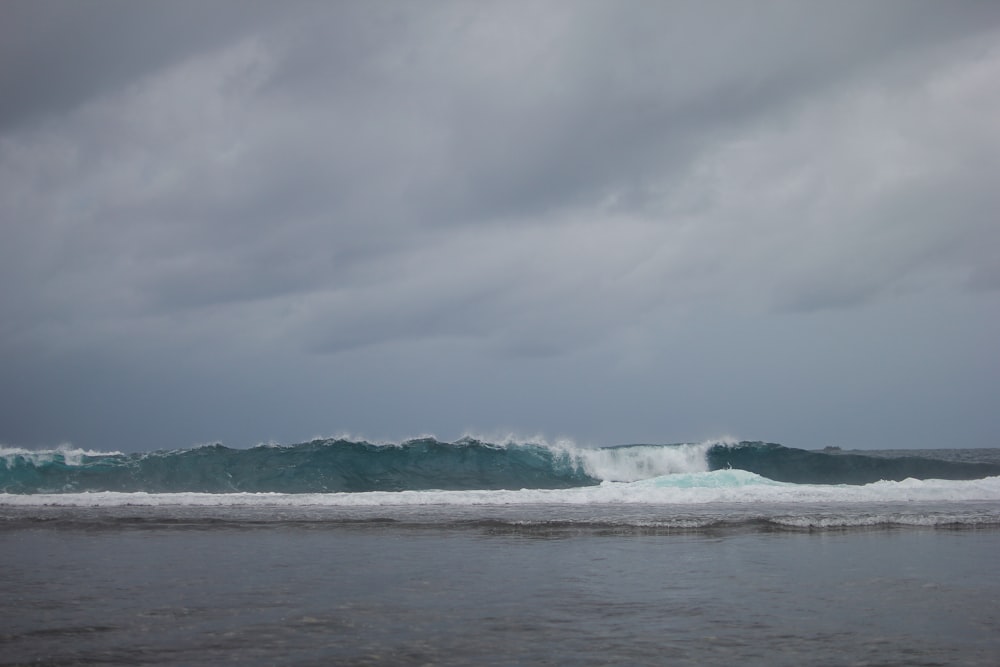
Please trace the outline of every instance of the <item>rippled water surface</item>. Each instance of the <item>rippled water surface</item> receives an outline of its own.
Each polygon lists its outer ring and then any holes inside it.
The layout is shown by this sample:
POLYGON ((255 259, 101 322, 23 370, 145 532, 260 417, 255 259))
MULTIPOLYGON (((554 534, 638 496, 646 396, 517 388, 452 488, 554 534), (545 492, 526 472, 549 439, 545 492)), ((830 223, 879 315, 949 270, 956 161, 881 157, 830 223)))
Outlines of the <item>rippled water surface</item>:
POLYGON ((8 508, 0 537, 0 664, 166 664, 177 665, 464 664, 833 665, 996 665, 1000 659, 1000 579, 995 574, 1000 532, 995 526, 951 528, 880 524, 870 528, 822 529, 743 522, 729 528, 643 527, 642 521, 564 521, 545 524, 540 506, 533 521, 497 509, 487 516, 435 518, 433 508, 394 516, 357 514, 333 520, 302 509, 307 516, 278 517, 259 509, 179 511, 34 508, 25 514, 8 508))

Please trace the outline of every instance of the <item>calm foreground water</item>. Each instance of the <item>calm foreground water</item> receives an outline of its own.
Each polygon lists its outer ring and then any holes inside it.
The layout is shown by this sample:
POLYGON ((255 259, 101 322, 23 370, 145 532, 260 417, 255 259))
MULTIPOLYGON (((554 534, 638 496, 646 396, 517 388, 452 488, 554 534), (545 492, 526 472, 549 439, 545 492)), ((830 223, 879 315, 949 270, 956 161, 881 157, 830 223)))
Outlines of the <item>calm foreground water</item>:
MULTIPOLYGON (((568 508, 527 508, 469 519, 453 508, 426 508, 392 517, 387 509, 329 517, 323 507, 289 515, 276 508, 5 508, 0 531, 0 664, 333 665, 604 665, 1000 665, 1000 531, 994 522, 965 521, 960 527, 888 525, 832 529, 797 529, 746 519, 729 528, 644 527, 642 520, 577 522, 568 508), (517 511, 534 518, 549 511, 569 518, 564 522, 519 521, 517 511)), ((906 515, 907 507, 880 509, 884 515, 906 515)), ((996 517, 997 503, 988 503, 987 514, 996 517)), ((973 504, 960 512, 983 512, 973 504)), ((765 513, 780 517, 780 506, 765 513)))

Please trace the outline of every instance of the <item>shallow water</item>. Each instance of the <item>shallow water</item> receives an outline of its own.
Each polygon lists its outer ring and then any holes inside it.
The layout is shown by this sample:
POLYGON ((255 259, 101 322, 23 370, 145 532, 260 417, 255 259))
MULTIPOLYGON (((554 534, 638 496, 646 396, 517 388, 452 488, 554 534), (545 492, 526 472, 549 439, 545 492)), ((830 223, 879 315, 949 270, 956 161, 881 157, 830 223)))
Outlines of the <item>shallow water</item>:
POLYGON ((0 664, 268 664, 449 665, 483 664, 814 665, 996 665, 1000 659, 1000 579, 995 574, 1000 532, 997 528, 889 527, 785 531, 746 522, 733 529, 647 529, 638 524, 520 522, 513 516, 468 521, 443 508, 437 521, 406 514, 393 517, 276 517, 259 509, 219 510, 32 509, 26 516, 8 508, 0 539, 0 664))

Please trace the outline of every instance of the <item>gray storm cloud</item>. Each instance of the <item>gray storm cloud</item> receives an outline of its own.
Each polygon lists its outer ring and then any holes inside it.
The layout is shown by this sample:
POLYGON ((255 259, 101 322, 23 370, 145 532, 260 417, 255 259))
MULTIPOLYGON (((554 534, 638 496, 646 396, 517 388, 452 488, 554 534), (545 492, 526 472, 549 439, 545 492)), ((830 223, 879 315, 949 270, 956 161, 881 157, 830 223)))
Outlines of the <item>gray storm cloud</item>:
POLYGON ((997 329, 1000 143, 1000 11, 991 3, 763 3, 672 3, 622 6, 615 3, 388 3, 300 4, 11 2, 0 32, 0 305, 0 358, 11 376, 0 441, 40 445, 61 439, 118 447, 178 446, 219 437, 235 444, 345 429, 395 437, 431 430, 510 428, 565 433, 590 441, 702 437, 730 427, 747 436, 872 446, 889 435, 927 447, 940 435, 914 414, 940 398, 945 384, 966 386, 943 407, 969 439, 996 429, 978 394, 995 387, 996 355, 978 332, 997 329), (842 406, 870 400, 881 391, 897 396, 850 427, 835 425, 842 406), (911 375, 934 353, 953 360, 928 371, 927 386, 915 391, 911 375), (789 381, 804 382, 806 369, 822 385, 809 403, 789 381), (887 358, 896 359, 862 386, 855 379, 887 358), (845 353, 823 337, 855 342, 856 354, 845 353), (921 339, 900 347, 897 338, 918 328, 921 339), (940 323, 946 312, 969 328, 940 323))

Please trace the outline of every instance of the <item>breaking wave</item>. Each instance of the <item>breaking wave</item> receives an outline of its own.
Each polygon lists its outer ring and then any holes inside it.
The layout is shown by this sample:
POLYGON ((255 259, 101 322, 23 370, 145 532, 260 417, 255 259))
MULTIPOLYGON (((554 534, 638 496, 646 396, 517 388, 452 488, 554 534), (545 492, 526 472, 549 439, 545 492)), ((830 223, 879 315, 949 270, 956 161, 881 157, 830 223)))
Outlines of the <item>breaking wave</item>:
POLYGON ((468 491, 584 489, 616 483, 642 483, 646 494, 669 488, 734 488, 782 483, 817 485, 867 485, 880 481, 927 480, 974 480, 1000 475, 1000 461, 951 461, 911 454, 895 456, 803 450, 762 442, 709 442, 696 444, 636 445, 594 448, 524 442, 491 443, 469 438, 449 443, 426 437, 395 444, 380 444, 342 439, 316 440, 303 444, 236 449, 213 445, 182 450, 132 454, 65 449, 38 451, 16 448, 0 448, 0 492, 8 494, 56 494, 94 492, 169 494, 207 493, 211 494, 258 493, 305 494, 420 491, 468 491))

